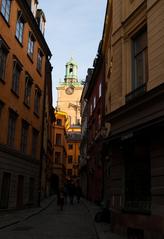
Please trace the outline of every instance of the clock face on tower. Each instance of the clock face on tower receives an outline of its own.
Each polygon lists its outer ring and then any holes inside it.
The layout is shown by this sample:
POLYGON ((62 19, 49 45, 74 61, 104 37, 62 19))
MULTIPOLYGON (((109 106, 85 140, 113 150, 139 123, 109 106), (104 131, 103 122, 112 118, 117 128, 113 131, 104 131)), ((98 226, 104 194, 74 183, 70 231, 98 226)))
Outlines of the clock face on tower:
POLYGON ((66 94, 70 95, 73 94, 74 90, 74 88, 69 86, 70 87, 67 87, 65 91, 66 93, 66 94))

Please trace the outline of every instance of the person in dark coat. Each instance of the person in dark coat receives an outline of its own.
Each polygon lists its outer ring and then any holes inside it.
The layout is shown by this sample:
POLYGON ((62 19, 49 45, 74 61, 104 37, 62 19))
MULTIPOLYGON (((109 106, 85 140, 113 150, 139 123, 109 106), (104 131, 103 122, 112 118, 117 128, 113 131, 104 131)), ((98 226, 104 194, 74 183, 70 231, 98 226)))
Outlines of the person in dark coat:
POLYGON ((75 187, 73 183, 71 182, 69 186, 69 192, 70 204, 74 205, 73 204, 74 202, 75 188, 75 187))
POLYGON ((61 190, 58 195, 58 205, 59 205, 61 212, 63 210, 64 204, 64 192, 61 190))
POLYGON ((81 188, 79 182, 76 186, 75 190, 77 202, 79 203, 80 202, 81 192, 81 188))

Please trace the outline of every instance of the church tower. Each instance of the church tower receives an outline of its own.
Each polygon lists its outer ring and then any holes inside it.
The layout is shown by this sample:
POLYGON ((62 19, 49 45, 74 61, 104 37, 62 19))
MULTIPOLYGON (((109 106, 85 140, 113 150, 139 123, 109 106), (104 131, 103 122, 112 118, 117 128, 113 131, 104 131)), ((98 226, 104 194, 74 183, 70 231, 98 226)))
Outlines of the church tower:
POLYGON ((66 64, 65 75, 64 81, 59 83, 60 84, 56 87, 57 91, 57 109, 58 111, 62 111, 67 113, 70 120, 71 127, 72 126, 76 126, 81 124, 80 109, 80 100, 83 87, 81 83, 78 80, 78 66, 76 62, 71 58, 66 64))
POLYGON ((77 71, 78 71, 78 67, 76 63, 73 59, 72 56, 70 60, 70 61, 66 63, 66 67, 65 82, 69 84, 70 84, 74 82, 78 82, 77 71))

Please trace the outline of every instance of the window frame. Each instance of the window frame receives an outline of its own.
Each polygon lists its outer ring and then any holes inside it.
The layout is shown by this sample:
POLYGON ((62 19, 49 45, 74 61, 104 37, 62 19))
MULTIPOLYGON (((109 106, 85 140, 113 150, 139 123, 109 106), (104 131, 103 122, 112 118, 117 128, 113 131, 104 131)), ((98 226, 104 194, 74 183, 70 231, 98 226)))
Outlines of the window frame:
POLYGON ((99 99, 102 95, 102 83, 100 81, 99 88, 99 99))
POLYGON ((11 0, 2 0, 1 3, 1 13, 6 22, 9 23, 10 19, 11 4, 11 0), (3 11, 4 8, 4 13, 3 11))
POLYGON ((68 145, 68 149, 71 150, 73 150, 73 144, 69 143, 68 145))
POLYGON ((61 152, 55 152, 55 164, 58 165, 60 164, 61 160, 61 152))
POLYGON ((29 190, 28 201, 29 203, 33 203, 34 202, 34 198, 35 186, 35 178, 34 177, 30 177, 29 180, 29 190))
POLYGON ((68 164, 72 164, 73 162, 73 156, 72 155, 68 155, 68 164))
POLYGON ((56 125, 61 126, 62 126, 62 119, 57 119, 56 121, 56 125), (59 124, 59 122, 60 122, 60 123, 59 124))
POLYGON ((28 40, 27 53, 30 58, 33 59, 34 51, 35 39, 32 33, 33 32, 29 32, 28 40))
POLYGON ((41 94, 41 91, 39 87, 37 86, 35 86, 35 90, 34 101, 34 113, 38 115, 39 115, 40 109, 41 94))
POLYGON ((32 141, 31 150, 31 154, 33 158, 36 158, 37 154, 37 150, 35 149, 37 149, 38 141, 39 131, 34 128, 32 130, 32 141))
POLYGON ((27 121, 23 120, 22 121, 21 136, 20 151, 25 154, 27 153, 28 139, 29 124, 27 121))
POLYGON ((18 11, 17 17, 16 26, 15 36, 18 41, 22 46, 23 43, 23 38, 24 28, 25 20, 22 14, 22 11, 18 11))
POLYGON ((22 64, 16 59, 13 60, 13 65, 12 80, 12 92, 16 94, 18 97, 19 95, 19 87, 20 79, 22 68, 22 64), (16 71, 17 69, 17 73, 16 71))
POLYGON ((1 117, 2 110, 4 106, 4 102, 0 100, 0 119, 1 117))
POLYGON ((12 147, 16 146, 14 144, 15 139, 16 123, 18 116, 18 114, 14 111, 11 109, 9 109, 9 113, 8 124, 8 131, 7 144, 12 147))
POLYGON ((96 96, 94 96, 93 99, 93 109, 97 108, 96 107, 96 96))
POLYGON ((146 25, 145 27, 139 30, 132 38, 132 91, 137 90, 135 89, 139 88, 147 82, 148 78, 148 49, 147 34, 147 30, 146 25), (141 69, 141 68, 143 69, 142 76, 142 80, 138 80, 140 79, 137 77, 137 69, 141 69), (142 56, 142 64, 137 64, 138 58, 138 57, 142 56), (141 46, 139 47, 141 48, 137 49, 137 43, 139 46, 140 41, 141 39, 144 46, 141 46), (144 40, 145 41, 145 45, 144 44, 144 40), (143 39, 140 38, 144 37, 143 38, 143 39), (145 37, 144 35, 145 33, 145 37))
POLYGON ((61 138, 61 134, 56 133, 56 145, 61 145, 61 140, 62 142, 61 138), (60 139, 60 140, 59 141, 59 139, 60 139))
POLYGON ((25 83, 24 98, 24 104, 28 107, 30 107, 31 101, 31 94, 33 81, 31 77, 29 76, 31 75, 26 74, 25 79, 25 83))
POLYGON ((9 52, 9 48, 5 41, 3 40, 1 36, 0 37, 0 80, 3 82, 5 82, 6 66, 7 58, 9 52), (3 64, 2 62, 3 60, 3 64))
POLYGON ((44 55, 40 48, 38 49, 37 60, 37 70, 39 73, 40 75, 42 72, 43 58, 44 55))

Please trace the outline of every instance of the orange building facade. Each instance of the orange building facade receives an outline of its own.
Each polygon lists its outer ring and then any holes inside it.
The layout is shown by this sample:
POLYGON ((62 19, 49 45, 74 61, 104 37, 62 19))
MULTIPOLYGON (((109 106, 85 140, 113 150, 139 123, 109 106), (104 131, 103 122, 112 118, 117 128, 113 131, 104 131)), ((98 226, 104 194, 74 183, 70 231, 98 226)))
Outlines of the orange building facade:
POLYGON ((40 160, 42 156, 43 132, 43 123, 44 117, 43 112, 45 100, 46 76, 46 63, 51 56, 51 53, 44 38, 45 17, 42 11, 37 9, 37 1, 12 1, 0 0, 0 132, 0 196, 0 208, 20 208, 29 205, 37 204, 38 198, 38 190, 41 191, 39 178, 41 173, 40 160))
POLYGON ((65 163, 66 173, 66 180, 70 180, 74 182, 74 183, 79 180, 79 154, 80 154, 79 150, 81 139, 81 128, 78 126, 72 126, 68 129, 67 134, 67 146, 66 148, 67 152, 66 165, 65 163))
POLYGON ((53 171, 52 175, 53 191, 56 193, 59 189, 63 189, 65 183, 69 181, 77 182, 75 181, 79 180, 79 147, 81 138, 81 134, 80 127, 78 126, 70 126, 70 121, 68 116, 67 113, 60 111, 56 111, 58 112, 55 112, 54 135, 54 141, 53 162, 53 171))
POLYGON ((61 188, 63 187, 65 179, 65 170, 66 154, 67 156, 66 149, 66 128, 67 118, 67 114, 63 112, 55 112, 55 120, 56 118, 54 125, 54 143, 53 162, 53 172, 52 176, 53 186, 53 191, 56 192, 61 188))

